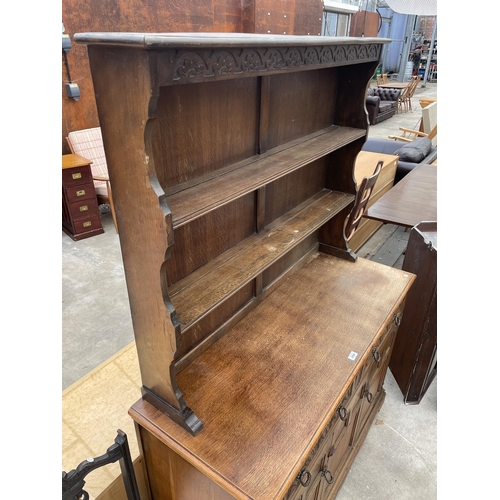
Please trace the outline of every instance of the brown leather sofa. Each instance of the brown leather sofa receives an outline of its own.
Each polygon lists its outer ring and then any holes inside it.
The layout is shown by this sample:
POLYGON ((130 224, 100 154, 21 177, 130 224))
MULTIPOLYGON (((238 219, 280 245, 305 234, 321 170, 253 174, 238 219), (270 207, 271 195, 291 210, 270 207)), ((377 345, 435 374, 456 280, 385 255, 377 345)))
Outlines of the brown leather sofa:
POLYGON ((367 92, 366 101, 366 108, 368 112, 370 126, 394 116, 397 110, 397 104, 401 91, 398 89, 386 88, 370 87, 367 92))

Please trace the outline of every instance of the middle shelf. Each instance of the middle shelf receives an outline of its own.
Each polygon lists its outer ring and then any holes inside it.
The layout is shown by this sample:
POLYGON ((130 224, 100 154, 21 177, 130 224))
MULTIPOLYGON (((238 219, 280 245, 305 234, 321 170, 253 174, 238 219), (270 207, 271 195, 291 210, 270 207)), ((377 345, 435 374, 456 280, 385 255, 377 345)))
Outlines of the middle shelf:
POLYGON ((173 228, 179 227, 213 210, 265 185, 326 155, 358 139, 366 136, 366 130, 347 127, 333 126, 272 149, 262 154, 253 156, 195 179, 189 180, 166 189, 166 199, 172 213, 173 228))
POLYGON ((238 290, 337 214, 355 199, 353 195, 325 189, 275 221, 264 230, 248 238, 209 263, 173 285, 169 289, 170 298, 175 308, 182 330, 186 329, 192 324, 238 290))

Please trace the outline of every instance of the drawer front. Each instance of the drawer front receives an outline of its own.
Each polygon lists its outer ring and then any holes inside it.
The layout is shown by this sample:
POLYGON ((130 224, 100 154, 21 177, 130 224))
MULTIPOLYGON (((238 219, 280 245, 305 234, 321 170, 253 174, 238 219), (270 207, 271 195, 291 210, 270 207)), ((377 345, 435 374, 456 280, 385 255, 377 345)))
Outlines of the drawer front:
POLYGON ((98 204, 96 198, 94 198, 82 200, 76 203, 73 203, 69 205, 70 214, 73 220, 75 220, 83 218, 87 218, 93 215, 98 215, 98 204))
POLYGON ((94 186, 93 182, 85 184, 66 188, 66 193, 70 204, 71 203, 79 203, 83 200, 91 199, 96 197, 95 192, 94 186))
POLYGON ((80 219, 74 221, 74 226, 75 234, 79 234, 96 229, 102 228, 100 217, 97 215, 93 215, 88 217, 80 219))
POLYGON ((62 170, 62 180, 63 186, 68 187, 84 184, 88 183, 92 181, 92 174, 90 166, 83 166, 62 170))

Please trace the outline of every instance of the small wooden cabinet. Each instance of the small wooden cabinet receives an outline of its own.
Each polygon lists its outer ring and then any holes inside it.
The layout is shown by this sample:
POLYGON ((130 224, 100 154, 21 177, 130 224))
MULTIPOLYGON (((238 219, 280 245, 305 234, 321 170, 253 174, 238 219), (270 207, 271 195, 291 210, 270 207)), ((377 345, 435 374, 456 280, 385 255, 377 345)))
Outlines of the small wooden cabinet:
MULTIPOLYGON (((379 198, 393 187, 399 157, 392 155, 361 151, 356 158, 354 174, 358 187, 364 178, 373 175, 374 167, 379 160, 383 160, 384 163, 367 205, 367 208, 377 201, 379 198)), ((364 218, 363 217, 356 231, 349 241, 350 248, 356 253, 364 244, 381 226, 382 222, 364 218)))
POLYGON ((93 236, 104 232, 101 222, 95 190, 90 166, 91 162, 80 155, 74 154, 62 155, 62 228, 64 232, 74 240, 79 240, 93 236))
POLYGON ((366 87, 378 64, 385 39, 202 33, 198 34, 76 33, 75 41, 87 44, 116 212, 143 386, 141 399, 129 410, 136 426, 152 498, 184 500, 224 499, 295 500, 334 498, 384 398, 383 382, 397 327, 414 275, 356 257, 344 238, 344 225, 355 198, 354 162, 366 138, 368 123, 365 101, 366 87))

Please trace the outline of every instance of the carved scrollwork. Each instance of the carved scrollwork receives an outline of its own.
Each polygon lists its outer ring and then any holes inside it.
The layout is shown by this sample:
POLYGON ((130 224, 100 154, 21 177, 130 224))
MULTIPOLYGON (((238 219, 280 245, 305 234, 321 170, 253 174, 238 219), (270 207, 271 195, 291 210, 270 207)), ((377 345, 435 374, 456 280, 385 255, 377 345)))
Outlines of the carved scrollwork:
POLYGON ((344 46, 340 46, 335 48, 334 59, 337 62, 343 62, 347 61, 347 54, 346 49, 344 46))
POLYGON ((318 64, 320 60, 319 49, 312 47, 307 47, 304 53, 304 63, 310 65, 318 64))
POLYGON ((285 56, 286 60, 286 66, 289 67, 298 67, 303 66, 305 65, 305 61, 303 55, 298 48, 292 48, 287 51, 285 56))
POLYGON ((334 49, 331 47, 322 47, 320 50, 320 63, 325 64, 329 63, 334 61, 335 59, 334 49))
POLYGON ((351 61, 359 59, 358 58, 358 54, 357 47, 355 46, 349 46, 347 49, 347 60, 351 61))
POLYGON ((378 46, 373 44, 369 46, 367 54, 367 58, 378 58, 379 52, 379 48, 378 46))
POLYGON ((286 69, 287 66, 283 54, 280 49, 269 49, 265 55, 265 65, 267 70, 286 69))
POLYGON ((367 46, 360 46, 358 52, 358 58, 361 59, 368 59, 368 50, 367 46))
POLYGON ((223 49, 210 52, 202 51, 177 51, 170 61, 173 65, 172 79, 176 80, 198 78, 207 78, 219 75, 286 70, 292 68, 314 65, 322 66, 334 64, 343 64, 360 60, 378 59, 380 47, 376 44, 366 45, 352 45, 312 47, 273 47, 266 50, 260 49, 223 49))
POLYGON ((241 61, 241 66, 242 70, 248 72, 265 70, 265 66, 262 58, 260 54, 255 50, 250 50, 244 49, 240 57, 241 61))
POLYGON ((207 67, 210 72, 214 72, 220 75, 241 73, 242 71, 241 62, 240 58, 235 57, 235 55, 227 51, 216 51, 207 63, 207 67))
POLYGON ((189 78, 201 76, 209 76, 211 75, 206 75, 207 67, 203 58, 195 52, 182 52, 176 59, 173 74, 173 79, 176 80, 183 78, 189 78))

